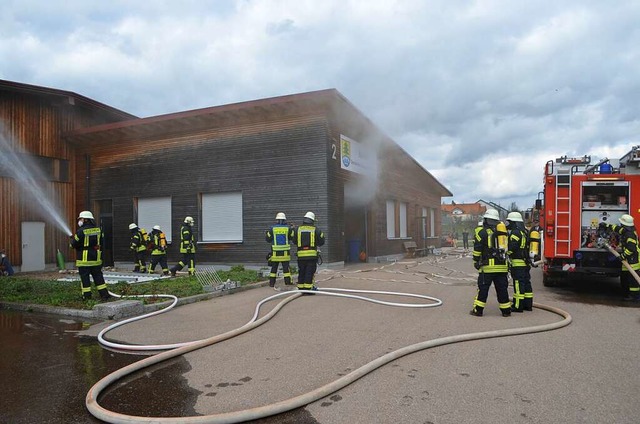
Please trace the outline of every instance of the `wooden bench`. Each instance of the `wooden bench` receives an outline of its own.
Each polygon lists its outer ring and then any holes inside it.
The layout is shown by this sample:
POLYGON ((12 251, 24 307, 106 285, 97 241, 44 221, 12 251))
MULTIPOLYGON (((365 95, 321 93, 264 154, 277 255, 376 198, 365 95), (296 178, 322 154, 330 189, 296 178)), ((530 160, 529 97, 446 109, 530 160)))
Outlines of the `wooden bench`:
POLYGON ((418 248, 418 247, 415 241, 405 241, 407 242, 403 242, 403 246, 408 257, 425 256, 430 249, 426 248, 418 248))

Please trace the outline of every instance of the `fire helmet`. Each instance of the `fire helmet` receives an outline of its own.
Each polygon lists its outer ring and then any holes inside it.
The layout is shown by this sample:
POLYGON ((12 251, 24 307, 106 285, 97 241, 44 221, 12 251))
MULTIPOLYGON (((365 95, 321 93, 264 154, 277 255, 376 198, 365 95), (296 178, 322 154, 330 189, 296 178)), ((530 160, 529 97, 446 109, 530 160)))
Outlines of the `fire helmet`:
POLYGON ((153 225, 153 230, 161 231, 161 229, 159 225, 155 225, 154 227, 153 225))
POLYGON ((523 219, 521 214, 519 213, 521 212, 514 211, 512 212, 510 212, 507 217, 507 220, 514 222, 523 222, 523 219))
POLYGON ((281 212, 278 212, 275 218, 277 220, 286 220, 286 216, 285 213, 281 212))
POLYGON ((625 214, 624 214, 619 218, 619 222, 624 226, 628 226, 630 227, 634 226, 634 219, 631 215, 625 214))
POLYGON ((313 212, 309 211, 304 216, 304 218, 309 219, 312 221, 315 221, 315 214, 313 212))
POLYGON ((191 216, 187 216, 186 218, 185 216, 184 223, 185 223, 189 225, 193 225, 194 224, 194 220, 191 216))
POLYGON ((135 223, 131 223, 130 225, 129 223, 129 229, 132 230, 137 228, 138 227, 135 223))
POLYGON ((93 214, 89 211, 83 211, 79 214, 78 218, 95 220, 93 214))
POLYGON ((498 221, 500 220, 499 214, 497 210, 493 209, 487 209, 483 216, 484 219, 492 219, 498 221))

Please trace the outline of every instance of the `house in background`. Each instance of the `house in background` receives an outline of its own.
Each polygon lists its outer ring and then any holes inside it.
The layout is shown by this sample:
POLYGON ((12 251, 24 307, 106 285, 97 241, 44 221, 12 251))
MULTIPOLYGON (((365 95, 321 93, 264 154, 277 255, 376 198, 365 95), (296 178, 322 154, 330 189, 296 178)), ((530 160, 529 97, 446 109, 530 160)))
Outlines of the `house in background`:
POLYGON ((507 219, 506 218, 509 212, 509 210, 493 202, 480 199, 476 202, 481 205, 482 205, 488 209, 491 208, 497 210, 501 220, 503 221, 507 219))
POLYGON ((456 203, 453 201, 449 204, 442 203, 441 208, 443 216, 442 221, 442 232, 444 236, 442 242, 443 245, 450 245, 453 239, 460 239, 463 232, 466 231, 472 235, 474 230, 477 226, 478 222, 482 220, 482 216, 486 211, 487 207, 479 202, 473 203, 456 203))
MULTIPOLYGON (((79 210, 91 209, 105 231, 105 257, 107 262, 130 262, 128 223, 135 222, 146 229, 159 224, 170 240, 169 261, 177 261, 179 229, 185 216, 195 217, 198 240, 197 263, 264 263, 269 246, 264 239, 264 232, 273 222, 277 212, 285 212, 289 223, 299 224, 306 211, 313 211, 328 240, 322 251, 325 264, 358 261, 362 254, 370 259, 403 254, 403 241, 412 240, 419 244, 439 246, 441 222, 441 199, 453 194, 337 91, 332 89, 257 100, 145 118, 138 118, 73 93, 4 81, 0 86, 0 116, 14 146, 32 158, 40 155, 64 161, 51 169, 66 169, 64 181, 54 181, 47 193, 65 221, 72 226, 79 210)), ((0 219, 5 228, 36 218, 44 223, 46 263, 55 263, 56 248, 71 256, 67 236, 37 204, 2 202, 0 219)), ((3 233, 1 241, 11 250, 13 263, 22 264, 20 232, 3 233)), ((4 199, 15 199, 20 189, 12 177, 2 176, 0 182, 4 199)))

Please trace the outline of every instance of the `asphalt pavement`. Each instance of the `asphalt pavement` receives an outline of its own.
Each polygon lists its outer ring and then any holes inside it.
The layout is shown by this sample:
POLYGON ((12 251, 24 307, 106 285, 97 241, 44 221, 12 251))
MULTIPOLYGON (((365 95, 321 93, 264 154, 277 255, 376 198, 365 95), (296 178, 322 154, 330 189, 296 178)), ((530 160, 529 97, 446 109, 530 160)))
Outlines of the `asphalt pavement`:
MULTIPOLYGON (((627 305, 608 296, 541 286, 541 269, 532 269, 535 302, 567 310, 573 320, 569 326, 554 331, 457 343, 425 350, 399 358, 338 391, 303 408, 260 422, 331 423, 639 423, 637 395, 640 391, 640 305, 627 305)), ((182 377, 197 396, 193 410, 201 416, 267 405, 303 394, 330 382, 389 352, 427 340, 467 333, 542 325, 562 320, 561 316, 539 309, 505 318, 500 313, 493 288, 483 318, 468 315, 476 292, 476 275, 469 254, 457 249, 442 255, 384 263, 351 265, 338 269, 321 269, 317 276, 317 286, 415 293, 442 299, 442 306, 421 309, 385 306, 359 300, 310 295, 302 296, 287 304, 274 318, 254 330, 221 343, 183 355, 188 366, 182 377)), ((203 339, 240 327, 250 320, 259 301, 277 292, 267 286, 175 308, 169 312, 117 328, 107 335, 108 339, 135 344, 164 344, 203 339)), ((148 386, 176 384, 165 379, 153 379, 151 370, 145 374, 148 386)), ((415 303, 421 300, 375 295, 375 299, 415 303)), ((95 336, 107 323, 84 330, 84 335, 95 336)), ((261 317, 278 302, 273 300, 261 309, 261 317)), ((140 409, 139 415, 154 415, 152 410, 140 409)), ((153 397, 153 386, 143 391, 153 397)))

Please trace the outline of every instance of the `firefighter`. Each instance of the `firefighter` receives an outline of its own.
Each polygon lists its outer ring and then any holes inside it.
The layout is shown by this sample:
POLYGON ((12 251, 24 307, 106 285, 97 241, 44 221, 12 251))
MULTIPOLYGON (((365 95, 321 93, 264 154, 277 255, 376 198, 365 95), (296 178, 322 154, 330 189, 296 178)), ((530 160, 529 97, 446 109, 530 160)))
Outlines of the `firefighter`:
POLYGON ((151 263, 149 267, 149 272, 150 274, 154 273, 155 268, 157 264, 160 264, 163 275, 169 275, 169 270, 167 262, 167 252, 166 254, 167 245, 165 233, 161 229, 159 225, 155 225, 150 235, 150 245, 152 246, 151 259, 151 263))
POLYGON ((276 223, 266 231, 265 240, 271 244, 271 251, 268 261, 271 267, 269 278, 269 283, 270 287, 275 287, 275 285, 279 264, 282 264, 283 274, 285 285, 291 285, 290 260, 290 238, 293 228, 286 224, 286 215, 282 212, 278 212, 275 217, 276 223))
POLYGON ((141 228, 140 229, 136 223, 130 223, 129 228, 131 234, 130 245, 130 249, 134 255, 134 267, 133 272, 145 273, 147 269, 146 263, 148 236, 145 230, 141 228))
POLYGON ((0 249, 0 276, 10 276, 14 275, 14 270, 12 266, 8 256, 7 257, 6 252, 4 249, 0 249))
POLYGON ((307 212, 304 216, 302 225, 292 229, 290 236, 291 240, 297 247, 298 280, 297 287, 300 290, 315 290, 314 281, 314 277, 317 267, 319 256, 317 248, 325 244, 325 236, 323 232, 314 225, 316 220, 314 212, 307 212))
POLYGON ((187 266, 188 268, 189 275, 195 275, 195 263, 196 239, 192 228, 194 224, 194 219, 190 216, 186 216, 180 230, 180 252, 182 256, 181 260, 175 266, 171 268, 171 275, 175 277, 177 271, 180 271, 183 267, 187 266))
MULTIPOLYGON (((620 259, 626 261, 634 271, 640 272, 640 263, 638 251, 638 236, 634 224, 634 218, 628 214, 624 214, 618 219, 621 225, 609 224, 603 222, 599 224, 600 228, 604 228, 610 230, 619 235, 621 251, 620 254, 620 259)), ((627 268, 623 264, 620 275, 621 286, 624 294, 624 300, 635 301, 640 301, 640 286, 638 282, 627 268)))
POLYGON ((112 297, 109 293, 102 271, 102 248, 101 244, 104 237, 102 230, 96 224, 93 215, 90 211, 81 211, 78 217, 78 229, 75 235, 71 236, 70 241, 70 246, 76 250, 76 264, 81 280, 81 292, 84 300, 91 299, 91 281, 90 277, 92 277, 98 291, 103 300, 108 300, 112 297))
POLYGON ((507 254, 510 262, 510 272, 513 280, 514 292, 511 311, 521 313, 525 310, 532 311, 533 295, 530 272, 530 258, 529 235, 523 221, 521 214, 515 211, 509 213, 506 220, 507 228, 509 233, 507 254))
POLYGON ((477 283, 478 290, 470 315, 481 317, 485 308, 490 286, 493 282, 496 291, 499 307, 503 317, 509 317, 511 313, 511 305, 508 292, 508 269, 506 253, 507 245, 502 246, 500 240, 507 236, 497 229, 498 225, 505 226, 500 221, 498 211, 494 209, 488 209, 483 216, 483 226, 476 228, 474 237, 473 260, 474 268, 479 271, 477 283))

